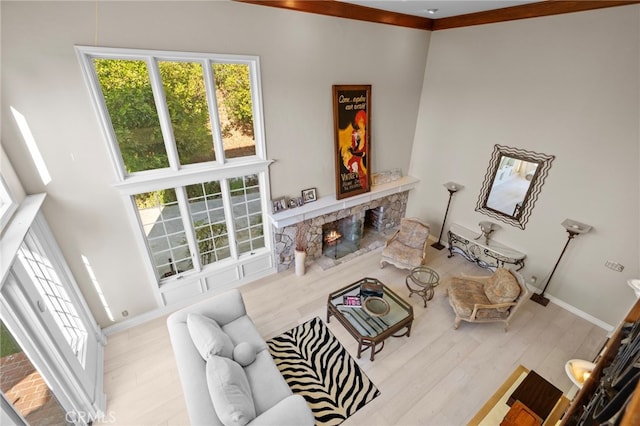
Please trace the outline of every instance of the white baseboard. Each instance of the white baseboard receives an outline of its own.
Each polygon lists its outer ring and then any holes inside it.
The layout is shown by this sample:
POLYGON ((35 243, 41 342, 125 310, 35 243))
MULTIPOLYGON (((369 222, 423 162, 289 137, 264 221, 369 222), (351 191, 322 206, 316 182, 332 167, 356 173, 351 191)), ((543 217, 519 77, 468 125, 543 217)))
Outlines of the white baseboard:
MULTIPOLYGON (((156 308, 156 309, 137 315, 130 319, 124 320, 112 325, 106 327, 102 329, 103 333, 107 336, 130 329, 134 327, 155 319, 164 315, 167 315, 184 306, 179 303, 178 304, 156 308)), ((185 306, 190 303, 186 303, 183 305, 185 306)))
MULTIPOLYGON (((573 306, 551 295, 545 294, 545 296, 549 301, 574 314, 605 330, 610 334, 615 328, 615 327, 573 306)), ((530 291, 535 292, 541 291, 539 289, 526 284, 530 291)))
POLYGON ((545 295, 551 302, 576 315, 607 331, 608 332, 612 332, 615 328, 615 327, 581 310, 563 301, 552 296, 545 295))

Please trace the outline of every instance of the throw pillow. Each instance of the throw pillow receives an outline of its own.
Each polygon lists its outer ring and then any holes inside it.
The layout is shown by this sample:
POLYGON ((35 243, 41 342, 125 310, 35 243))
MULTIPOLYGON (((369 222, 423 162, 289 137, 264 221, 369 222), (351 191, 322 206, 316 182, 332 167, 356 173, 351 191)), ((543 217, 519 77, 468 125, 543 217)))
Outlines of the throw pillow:
POLYGON ((187 317, 187 326, 191 337, 197 349, 204 360, 208 360, 212 355, 218 355, 231 358, 234 346, 231 339, 221 328, 215 320, 203 315, 195 313, 190 313, 187 317))
POLYGON ((233 353, 233 359, 243 367, 247 366, 254 362, 256 358, 256 351, 250 343, 246 342, 241 342, 234 348, 233 353))
MULTIPOLYGON (((485 294, 492 304, 509 303, 514 301, 519 296, 521 289, 516 279, 507 268, 497 268, 495 272, 487 282, 484 287, 485 294)), ((497 309, 503 313, 509 309, 505 307, 497 309)))
POLYGON ((244 426, 256 417, 256 412, 249 383, 244 371, 240 365, 231 359, 217 356, 213 356, 207 361, 206 370, 206 377, 211 399, 215 410, 218 417, 225 426, 244 426))

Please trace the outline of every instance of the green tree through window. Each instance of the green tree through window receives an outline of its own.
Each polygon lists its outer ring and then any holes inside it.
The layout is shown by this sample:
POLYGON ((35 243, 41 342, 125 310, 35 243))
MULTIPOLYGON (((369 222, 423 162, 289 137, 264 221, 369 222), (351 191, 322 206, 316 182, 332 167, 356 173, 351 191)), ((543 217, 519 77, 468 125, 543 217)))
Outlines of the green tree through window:
MULTIPOLYGON (((126 170, 130 173, 169 167, 169 165, 147 63, 141 60, 107 59, 95 58, 94 64, 105 102, 126 170)), ((172 134, 177 150, 180 164, 184 165, 216 160, 208 100, 213 94, 207 94, 202 64, 194 62, 160 61, 158 65, 163 87, 163 94, 170 119, 172 134)), ((243 64, 217 63, 213 66, 217 104, 220 111, 221 136, 226 156, 230 158, 255 154, 253 111, 249 67, 243 64)))
POLYGON ((138 60, 95 59, 94 64, 111 122, 120 150, 125 167, 129 173, 168 167, 169 165, 146 63, 138 60))

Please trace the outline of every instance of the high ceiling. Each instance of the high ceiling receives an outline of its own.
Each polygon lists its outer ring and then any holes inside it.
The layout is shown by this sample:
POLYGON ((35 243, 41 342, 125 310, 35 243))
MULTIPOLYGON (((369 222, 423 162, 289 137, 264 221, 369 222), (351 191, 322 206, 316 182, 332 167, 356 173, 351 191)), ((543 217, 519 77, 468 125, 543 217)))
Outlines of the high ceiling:
POLYGON ((338 0, 348 3, 356 4, 361 6, 431 19, 436 19, 462 15, 473 13, 538 2, 543 0, 338 0), (429 10, 436 10, 435 13, 429 13, 429 10))

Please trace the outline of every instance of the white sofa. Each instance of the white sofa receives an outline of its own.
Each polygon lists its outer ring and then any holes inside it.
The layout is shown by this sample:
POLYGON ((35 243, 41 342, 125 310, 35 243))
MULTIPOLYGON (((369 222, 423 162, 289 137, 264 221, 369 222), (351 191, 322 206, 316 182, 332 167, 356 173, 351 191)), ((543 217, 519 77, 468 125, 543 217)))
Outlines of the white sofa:
MULTIPOLYGON (((209 389, 207 363, 195 343, 187 324, 188 314, 199 314, 214 320, 230 338, 234 346, 234 353, 240 343, 247 342, 256 350, 255 360, 242 368, 246 375, 255 407, 256 418, 249 420, 249 425, 290 425, 295 426, 314 425, 315 421, 311 410, 303 397, 293 394, 277 368, 263 340, 251 319, 247 315, 241 293, 235 289, 175 312, 168 317, 167 323, 173 348, 190 420, 192 425, 225 425, 216 411, 209 389)), ((217 360, 235 364, 231 367, 237 369, 235 362, 217 357, 217 360)), ((190 326, 192 326, 195 315, 191 315, 190 326)))

